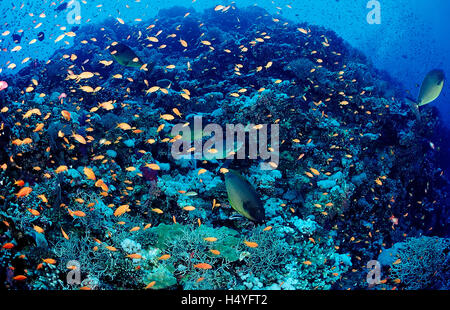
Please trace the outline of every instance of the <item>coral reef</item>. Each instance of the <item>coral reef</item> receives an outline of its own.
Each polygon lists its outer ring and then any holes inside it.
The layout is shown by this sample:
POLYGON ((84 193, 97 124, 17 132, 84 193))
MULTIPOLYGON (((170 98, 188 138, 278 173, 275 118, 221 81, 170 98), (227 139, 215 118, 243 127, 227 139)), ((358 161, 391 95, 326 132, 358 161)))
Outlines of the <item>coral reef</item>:
POLYGON ((435 111, 427 106, 419 122, 404 100, 401 86, 389 77, 375 69, 363 55, 349 46, 333 31, 312 25, 300 24, 272 16, 259 7, 239 8, 232 6, 226 10, 209 9, 202 13, 179 7, 160 11, 156 19, 140 24, 125 24, 109 18, 100 25, 84 25, 77 30, 73 45, 56 51, 49 62, 37 61, 23 69, 17 78, 5 77, 10 87, 1 92, 0 219, 0 284, 10 289, 313 289, 366 289, 367 262, 377 258, 381 250, 403 242, 397 251, 401 264, 386 263, 391 269, 385 284, 399 288, 429 288, 435 271, 442 278, 434 288, 448 288, 448 271, 441 268, 448 259, 448 239, 421 236, 446 236, 448 214, 447 177, 435 163, 439 155, 430 142, 440 122, 435 111), (278 124, 280 129, 280 161, 275 170, 261 171, 259 159, 234 160, 229 166, 241 173, 256 189, 266 210, 266 223, 258 225, 235 215, 229 204, 222 174, 222 160, 173 159, 170 148, 177 139, 170 134, 174 125, 192 121, 193 116, 202 116, 205 124, 278 124), (144 64, 138 67, 124 66, 112 59, 110 52, 117 42, 126 43, 144 64), (68 271, 80 272, 80 282, 67 283, 68 271), (77 261, 80 265, 69 270, 67 263, 77 261))

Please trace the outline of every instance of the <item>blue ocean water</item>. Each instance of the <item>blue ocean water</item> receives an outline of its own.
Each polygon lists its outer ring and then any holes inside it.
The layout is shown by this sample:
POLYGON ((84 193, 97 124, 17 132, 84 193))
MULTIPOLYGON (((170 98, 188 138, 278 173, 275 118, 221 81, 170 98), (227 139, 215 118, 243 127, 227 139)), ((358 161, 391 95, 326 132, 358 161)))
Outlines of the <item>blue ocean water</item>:
MULTIPOLYGON (((194 0, 24 1, 2 0, 0 7, 0 82, 1 124, 1 153, 0 230, 0 287, 12 289, 270 289, 448 289, 449 208, 449 88, 446 80, 437 99, 415 111, 405 98, 418 99, 420 85, 433 68, 450 75, 450 44, 448 38, 450 2, 443 0, 412 0, 218 1, 194 0), (224 129, 226 124, 244 123, 243 135, 270 127, 269 158, 244 158, 227 160, 218 146, 197 158, 175 158, 172 146, 185 138, 172 130, 190 128, 197 139, 196 118, 201 116, 206 124, 214 124, 224 129)), ((239 143, 225 150, 240 153, 239 143)))

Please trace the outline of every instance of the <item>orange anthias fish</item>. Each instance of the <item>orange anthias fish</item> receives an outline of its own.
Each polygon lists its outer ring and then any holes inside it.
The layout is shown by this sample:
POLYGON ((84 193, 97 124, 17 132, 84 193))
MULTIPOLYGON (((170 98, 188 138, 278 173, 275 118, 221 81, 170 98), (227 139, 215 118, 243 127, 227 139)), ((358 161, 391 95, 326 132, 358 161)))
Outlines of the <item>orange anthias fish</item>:
POLYGON ((86 144, 87 143, 86 139, 82 136, 78 134, 73 133, 72 137, 78 142, 82 144, 86 144))
POLYGON ((74 216, 80 217, 84 217, 87 215, 82 211, 71 211, 69 208, 68 212, 69 210, 69 214, 73 217, 74 216))
POLYGON ((217 241, 217 238, 213 237, 208 237, 204 238, 204 240, 209 242, 213 242, 217 241))
POLYGON ((116 210, 115 209, 114 216, 118 217, 124 214, 125 213, 130 211, 129 205, 123 205, 119 206, 116 210))
POLYGON ((16 180, 14 184, 20 187, 23 187, 25 184, 26 183, 22 180, 16 180))
POLYGON ((258 244, 255 242, 244 241, 244 242, 247 246, 251 248, 255 248, 258 247, 258 244))
POLYGON ((95 184, 96 187, 100 187, 103 191, 107 192, 109 188, 108 187, 104 182, 102 179, 99 179, 95 184))
POLYGON ((145 288, 146 289, 148 289, 152 287, 156 284, 156 281, 153 281, 149 283, 145 288))
POLYGON ((62 228, 61 226, 61 230, 63 237, 67 240, 69 240, 69 236, 67 234, 62 228))
POLYGON ((14 244, 10 243, 6 243, 1 247, 4 249, 12 249, 14 246, 14 244))
POLYGON ((71 119, 71 113, 69 111, 63 110, 61 113, 64 119, 68 121, 72 120, 71 119))
POLYGON ((131 130, 132 127, 129 124, 125 123, 121 123, 117 125, 117 128, 119 128, 123 130, 131 130))
POLYGON ((195 268, 207 270, 207 269, 211 269, 213 267, 209 264, 205 263, 200 263, 193 266, 195 267, 195 268))
POLYGON ((142 257, 142 255, 135 253, 134 254, 130 254, 126 256, 129 258, 136 259, 141 259, 142 257))
POLYGON ((162 256, 157 259, 159 260, 166 260, 170 258, 171 256, 169 254, 166 254, 162 255, 162 256))
POLYGON ((87 178, 91 180, 96 180, 96 178, 95 174, 91 168, 85 167, 84 170, 84 172, 87 178))
POLYGON ((55 263, 56 265, 56 260, 54 259, 48 258, 46 259, 42 259, 42 261, 48 264, 54 265, 55 263))
POLYGON ((21 197, 25 197, 27 196, 32 192, 32 188, 28 187, 24 187, 22 188, 21 188, 19 192, 15 195, 19 198, 21 197))

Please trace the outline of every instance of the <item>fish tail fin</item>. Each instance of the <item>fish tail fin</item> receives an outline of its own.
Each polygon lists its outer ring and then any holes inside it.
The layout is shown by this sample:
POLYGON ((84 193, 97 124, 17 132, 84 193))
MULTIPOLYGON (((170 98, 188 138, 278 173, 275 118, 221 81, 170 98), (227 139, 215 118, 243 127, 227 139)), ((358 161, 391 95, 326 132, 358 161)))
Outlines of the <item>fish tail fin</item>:
POLYGON ((407 104, 411 107, 411 109, 415 115, 418 120, 420 120, 420 113, 419 106, 418 102, 408 97, 406 97, 405 100, 407 104))

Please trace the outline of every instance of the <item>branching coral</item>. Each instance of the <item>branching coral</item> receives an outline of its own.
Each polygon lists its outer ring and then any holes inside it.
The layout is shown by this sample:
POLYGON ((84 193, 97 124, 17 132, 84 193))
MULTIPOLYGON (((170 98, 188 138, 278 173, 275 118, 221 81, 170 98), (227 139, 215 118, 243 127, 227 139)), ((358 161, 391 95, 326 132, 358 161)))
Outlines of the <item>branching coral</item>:
POLYGON ((450 248, 450 240, 441 238, 424 236, 417 238, 410 238, 405 241, 398 247, 396 256, 399 260, 392 263, 391 267, 390 276, 394 279, 400 279, 401 285, 410 290, 425 289, 429 289, 435 287, 435 283, 443 280, 442 278, 448 270, 446 263, 450 248))

